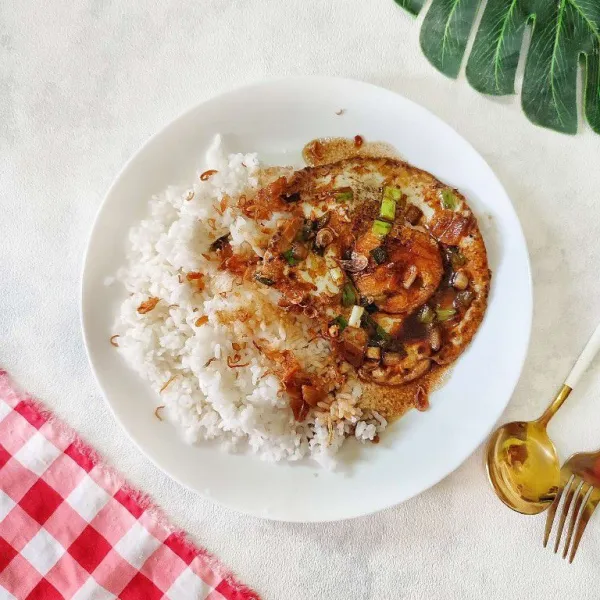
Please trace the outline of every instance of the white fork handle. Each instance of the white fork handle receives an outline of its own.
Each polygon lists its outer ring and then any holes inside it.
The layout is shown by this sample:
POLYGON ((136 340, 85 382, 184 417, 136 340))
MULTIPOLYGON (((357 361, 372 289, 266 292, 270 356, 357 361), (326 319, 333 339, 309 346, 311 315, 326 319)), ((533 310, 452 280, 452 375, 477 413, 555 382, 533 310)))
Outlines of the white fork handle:
POLYGON ((594 332, 588 342, 564 383, 573 389, 579 381, 581 377, 588 367, 600 349, 600 323, 594 332))

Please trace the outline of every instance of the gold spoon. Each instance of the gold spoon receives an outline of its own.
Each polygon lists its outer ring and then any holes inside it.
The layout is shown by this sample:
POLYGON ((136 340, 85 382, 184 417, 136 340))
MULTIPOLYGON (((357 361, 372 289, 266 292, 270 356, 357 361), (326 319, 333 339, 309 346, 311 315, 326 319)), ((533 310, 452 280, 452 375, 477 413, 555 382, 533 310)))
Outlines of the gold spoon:
POLYGON ((488 441, 486 465, 488 477, 498 497, 511 509, 524 514, 537 514, 549 507, 556 495, 560 482, 560 467, 557 452, 546 431, 548 423, 562 405, 600 348, 600 325, 598 325, 566 380, 549 407, 535 422, 511 422, 498 428, 488 441))

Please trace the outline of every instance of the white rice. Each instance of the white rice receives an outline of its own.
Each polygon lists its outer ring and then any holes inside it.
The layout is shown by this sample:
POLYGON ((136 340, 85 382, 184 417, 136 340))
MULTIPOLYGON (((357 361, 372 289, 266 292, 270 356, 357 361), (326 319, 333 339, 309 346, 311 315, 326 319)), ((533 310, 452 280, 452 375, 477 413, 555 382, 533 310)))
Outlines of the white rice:
POLYGON ((230 233, 233 250, 248 242, 257 253, 261 253, 259 242, 265 235, 236 207, 229 207, 221 215, 217 208, 224 194, 234 198, 257 187, 259 163, 256 154, 224 154, 219 135, 206 154, 206 168, 219 171, 204 182, 198 178, 188 187, 171 187, 149 201, 149 217, 130 230, 128 246, 128 264, 117 273, 130 296, 122 304, 114 329, 122 356, 157 392, 156 405, 165 405, 163 414, 180 429, 186 441, 193 444, 215 439, 230 451, 251 450, 265 460, 298 460, 309 456, 328 468, 334 464, 333 457, 349 434, 361 441, 373 440, 386 426, 386 420, 377 413, 363 413, 358 405, 362 387, 352 379, 302 424, 294 420, 287 395, 281 391, 278 379, 268 372, 270 362, 251 343, 258 339, 267 340, 271 348, 292 350, 310 368, 320 368, 332 357, 328 343, 319 339, 306 348, 308 331, 273 318, 272 303, 277 301, 276 292, 268 288, 234 282, 233 277, 202 256, 216 237, 230 233), (252 319, 245 323, 238 320, 225 324, 219 320, 219 314, 251 308, 252 319), (181 275, 191 272, 205 273, 206 288, 198 293, 181 275), (233 342, 247 346, 239 353, 247 367, 231 369, 225 360, 234 354, 233 342), (139 314, 137 308, 150 297, 160 298, 157 307, 145 314, 139 314), (204 314, 209 322, 197 327, 195 322, 204 314), (208 219, 214 219, 215 232, 209 225, 208 219))

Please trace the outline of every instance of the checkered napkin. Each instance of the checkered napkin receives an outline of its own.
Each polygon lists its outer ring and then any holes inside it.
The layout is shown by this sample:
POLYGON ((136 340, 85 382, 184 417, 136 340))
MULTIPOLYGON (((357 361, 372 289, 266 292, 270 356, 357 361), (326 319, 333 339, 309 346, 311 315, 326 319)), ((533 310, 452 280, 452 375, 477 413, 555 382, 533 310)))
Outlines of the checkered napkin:
POLYGON ((125 600, 258 600, 257 595, 234 580, 218 561, 186 540, 185 534, 174 529, 148 499, 128 486, 121 475, 108 467, 68 428, 53 418, 30 398, 16 391, 5 372, 0 370, 0 600, 105 600, 118 598, 125 600))

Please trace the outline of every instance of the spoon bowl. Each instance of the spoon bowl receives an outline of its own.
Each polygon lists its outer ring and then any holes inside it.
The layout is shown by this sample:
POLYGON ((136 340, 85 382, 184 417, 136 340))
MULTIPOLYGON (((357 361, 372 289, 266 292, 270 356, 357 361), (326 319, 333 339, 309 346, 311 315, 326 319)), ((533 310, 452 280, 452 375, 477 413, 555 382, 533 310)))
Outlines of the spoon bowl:
POLYGON ((562 405, 585 371, 600 348, 600 325, 598 325, 567 378, 551 404, 538 420, 529 422, 511 422, 500 427, 492 435, 488 443, 486 465, 488 477, 497 495, 509 508, 524 514, 538 514, 550 506, 558 492, 560 481, 560 464, 556 450, 546 431, 548 423, 562 405))
POLYGON ((560 481, 560 465, 556 450, 546 431, 544 424, 535 422, 513 422, 503 425, 493 434, 488 443, 486 466, 489 479, 497 495, 510 508, 523 514, 535 515, 548 508, 556 496, 560 481))

